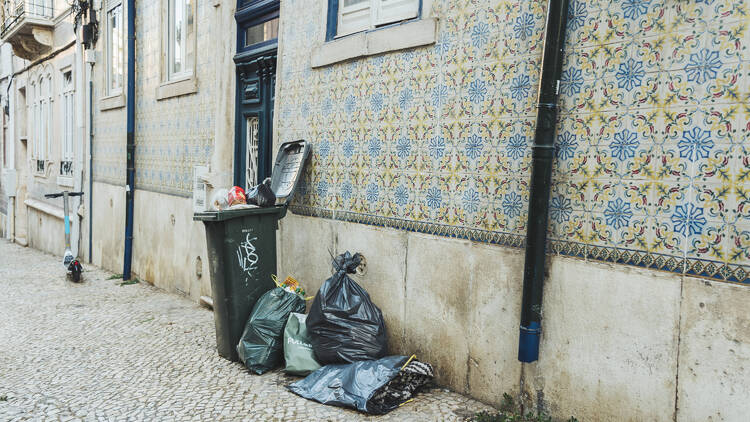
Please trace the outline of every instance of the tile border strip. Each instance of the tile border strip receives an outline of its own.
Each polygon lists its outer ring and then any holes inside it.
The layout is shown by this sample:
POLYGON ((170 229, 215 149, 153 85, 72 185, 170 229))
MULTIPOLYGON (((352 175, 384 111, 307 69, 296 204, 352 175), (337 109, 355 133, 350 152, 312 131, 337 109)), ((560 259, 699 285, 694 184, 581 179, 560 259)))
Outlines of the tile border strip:
MULTIPOLYGON (((592 245, 555 239, 550 239, 548 246, 548 253, 587 260, 624 265, 672 273, 686 276, 706 278, 717 281, 750 286, 750 266, 690 258, 682 258, 664 254, 650 253, 641 251, 592 245)), ((525 237, 514 233, 497 232, 386 217, 298 205, 291 205, 289 208, 292 213, 298 215, 377 226, 446 237, 473 241, 516 248, 524 248, 525 237)))

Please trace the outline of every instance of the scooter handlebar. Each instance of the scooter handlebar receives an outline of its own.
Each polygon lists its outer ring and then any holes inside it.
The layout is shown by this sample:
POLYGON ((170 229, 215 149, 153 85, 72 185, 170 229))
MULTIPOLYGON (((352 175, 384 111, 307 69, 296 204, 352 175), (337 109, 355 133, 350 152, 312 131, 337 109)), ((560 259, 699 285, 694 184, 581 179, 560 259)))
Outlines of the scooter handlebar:
MULTIPOLYGON (((65 194, 62 192, 58 193, 50 194, 45 194, 44 197, 47 198, 56 198, 61 197, 65 194)), ((83 196, 85 192, 70 192, 69 191, 68 196, 72 197, 79 196, 83 196)))

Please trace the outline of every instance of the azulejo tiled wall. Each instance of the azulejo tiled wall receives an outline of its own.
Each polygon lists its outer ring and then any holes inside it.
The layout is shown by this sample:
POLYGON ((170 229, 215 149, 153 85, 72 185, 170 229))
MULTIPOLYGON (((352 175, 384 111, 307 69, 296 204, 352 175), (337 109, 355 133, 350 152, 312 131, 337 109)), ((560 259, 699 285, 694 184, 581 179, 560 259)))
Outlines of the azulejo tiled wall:
MULTIPOLYGON (((570 1, 566 62, 560 86, 561 102, 550 216, 551 252, 695 275, 733 282, 750 283, 750 107, 748 97, 750 65, 749 2, 737 0, 680 1, 676 0, 570 1)), ((327 1, 317 1, 299 9, 299 0, 282 2, 281 54, 276 131, 280 140, 304 138, 314 143, 314 155, 293 207, 294 212, 513 246, 523 246, 528 204, 528 185, 546 1, 434 1, 434 15, 439 18, 438 41, 435 45, 312 69, 308 58, 314 43, 323 39, 322 18, 327 1)))
MULTIPOLYGON (((161 82, 160 65, 161 44, 159 38, 161 31, 160 1, 137 3, 136 37, 139 41, 136 45, 136 118, 135 122, 136 164, 136 188, 183 197, 191 197, 193 167, 209 163, 213 147, 215 94, 213 55, 208 34, 213 28, 208 14, 211 10, 206 2, 196 2, 197 54, 196 73, 199 87, 197 93, 156 101, 156 91, 161 82)), ((94 168, 95 180, 124 186, 126 173, 126 116, 123 108, 118 110, 98 112, 96 116, 95 129, 94 168)))
MULTIPOLYGON (((124 111, 113 110, 101 111, 96 104, 94 110, 94 123, 93 128, 94 132, 93 153, 93 179, 96 181, 124 187, 126 179, 126 128, 124 111)), ((101 98, 102 90, 97 88, 95 83, 95 98, 101 98)))
POLYGON ((137 74, 136 139, 136 188, 185 197, 192 196, 192 178, 194 166, 208 164, 213 146, 215 92, 213 58, 209 33, 212 29, 208 13, 214 8, 206 2, 195 2, 197 39, 196 72, 199 88, 197 93, 156 101, 156 90, 161 82, 160 67, 161 44, 159 39, 162 23, 160 10, 161 0, 138 3, 137 26, 137 39, 143 40, 137 44, 137 74))

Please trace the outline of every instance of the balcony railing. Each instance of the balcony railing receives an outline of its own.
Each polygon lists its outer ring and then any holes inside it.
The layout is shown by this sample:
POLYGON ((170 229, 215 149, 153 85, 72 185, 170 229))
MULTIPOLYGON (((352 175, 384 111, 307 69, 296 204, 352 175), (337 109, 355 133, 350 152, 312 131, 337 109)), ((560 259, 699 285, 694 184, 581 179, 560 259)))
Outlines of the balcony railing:
POLYGON ((4 37, 19 23, 25 19, 46 20, 51 20, 53 17, 54 9, 52 0, 6 0, 4 4, 4 18, 0 32, 0 37, 4 37))

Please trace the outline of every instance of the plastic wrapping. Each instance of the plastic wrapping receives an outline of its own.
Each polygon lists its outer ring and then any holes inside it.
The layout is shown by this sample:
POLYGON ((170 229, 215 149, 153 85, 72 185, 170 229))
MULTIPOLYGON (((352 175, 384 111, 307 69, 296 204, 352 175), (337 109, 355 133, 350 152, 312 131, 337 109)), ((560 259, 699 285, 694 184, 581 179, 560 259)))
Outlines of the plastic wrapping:
POLYGON ((228 189, 217 189, 213 194, 211 200, 211 206, 213 210, 217 211, 221 211, 226 209, 229 207, 228 198, 229 193, 228 189))
POLYGON ((411 400, 412 396, 421 388, 433 380, 434 374, 430 364, 409 360, 403 356, 391 356, 372 361, 361 361, 349 364, 328 365, 314 372, 304 379, 289 385, 288 389, 298 395, 325 404, 356 409, 362 412, 373 414, 384 414, 411 400))
POLYGON ((240 359, 250 371, 260 375, 280 365, 283 357, 283 331, 291 312, 303 313, 306 307, 304 299, 297 294, 291 293, 280 287, 276 287, 262 295, 255 305, 246 324, 241 340, 237 346, 237 350, 240 359))
POLYGON ((271 178, 266 178, 262 183, 247 191, 246 194, 246 199, 248 204, 256 205, 260 207, 265 207, 274 206, 276 202, 276 197, 270 186, 271 186, 271 178))
POLYGON ((243 189, 237 186, 235 186, 228 190, 227 201, 230 207, 236 205, 247 204, 246 197, 243 189))
POLYGON ((336 272, 332 277, 325 281, 316 295, 307 319, 307 328, 310 335, 316 359, 322 364, 353 362, 380 358, 386 355, 388 350, 386 330, 381 310, 372 302, 368 293, 347 275, 354 273, 361 260, 361 254, 352 255, 347 252, 334 259, 333 265, 336 272))

